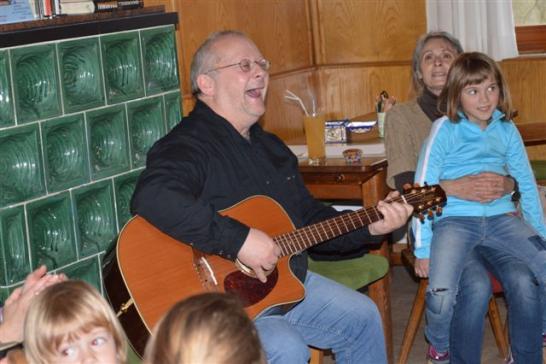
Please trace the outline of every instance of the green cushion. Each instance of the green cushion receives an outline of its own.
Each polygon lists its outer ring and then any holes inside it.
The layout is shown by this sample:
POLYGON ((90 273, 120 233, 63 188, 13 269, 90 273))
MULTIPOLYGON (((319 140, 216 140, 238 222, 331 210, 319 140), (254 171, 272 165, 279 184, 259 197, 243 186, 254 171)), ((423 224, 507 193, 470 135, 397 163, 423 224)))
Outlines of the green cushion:
POLYGON ((136 353, 131 346, 132 345, 128 345, 128 351, 127 360, 127 364, 139 364, 143 361, 140 358, 136 353))
POLYGON ((546 179, 546 160, 531 160, 531 166, 535 175, 536 180, 542 180, 546 179))
POLYGON ((381 278, 387 274, 389 267, 388 261, 385 257, 377 255, 367 254, 362 257, 351 259, 335 261, 316 261, 309 258, 309 270, 356 290, 373 282, 381 278))

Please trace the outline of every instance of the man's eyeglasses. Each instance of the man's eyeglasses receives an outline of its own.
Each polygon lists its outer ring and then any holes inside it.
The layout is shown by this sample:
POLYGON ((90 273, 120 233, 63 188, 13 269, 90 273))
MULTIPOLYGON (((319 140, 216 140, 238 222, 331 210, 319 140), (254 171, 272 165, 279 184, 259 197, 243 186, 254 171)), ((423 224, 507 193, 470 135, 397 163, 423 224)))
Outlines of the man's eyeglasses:
POLYGON ((228 65, 217 67, 205 72, 205 74, 215 71, 235 66, 239 66, 242 72, 246 73, 250 72, 253 68, 255 64, 259 66, 263 71, 268 71, 271 65, 270 61, 265 59, 257 60, 252 60, 244 58, 240 62, 228 65))

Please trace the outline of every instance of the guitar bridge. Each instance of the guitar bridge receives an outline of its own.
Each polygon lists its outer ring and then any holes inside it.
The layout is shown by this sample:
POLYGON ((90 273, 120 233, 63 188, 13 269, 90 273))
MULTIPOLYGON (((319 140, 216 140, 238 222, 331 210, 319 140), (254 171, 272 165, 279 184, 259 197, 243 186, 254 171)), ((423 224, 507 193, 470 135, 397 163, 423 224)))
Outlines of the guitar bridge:
POLYGON ((206 255, 195 250, 193 250, 194 259, 193 260, 193 264, 199 278, 204 288, 211 291, 215 291, 218 290, 218 281, 214 273, 213 269, 207 259, 206 255))

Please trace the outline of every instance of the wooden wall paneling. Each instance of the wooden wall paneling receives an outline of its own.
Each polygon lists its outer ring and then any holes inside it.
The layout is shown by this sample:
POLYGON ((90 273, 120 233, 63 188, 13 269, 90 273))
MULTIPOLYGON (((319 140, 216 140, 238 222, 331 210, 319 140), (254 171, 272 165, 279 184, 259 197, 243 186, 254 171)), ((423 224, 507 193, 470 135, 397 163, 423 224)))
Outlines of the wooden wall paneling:
POLYGON ((324 95, 325 108, 337 118, 349 118, 375 111, 375 99, 382 90, 386 90, 389 94, 396 97, 399 102, 407 100, 410 86, 410 67, 409 62, 407 64, 401 63, 397 65, 384 65, 380 64, 370 65, 361 65, 334 67, 334 66, 320 68, 320 80, 324 95))
POLYGON ((373 111, 376 97, 382 90, 386 90, 400 102, 407 100, 410 87, 410 64, 401 62, 395 65, 384 65, 380 64, 366 65, 317 67, 318 69, 311 68, 271 77, 267 101, 267 110, 262 121, 262 126, 267 130, 273 132, 283 139, 289 141, 304 138, 301 108, 295 103, 284 99, 285 90, 288 89, 304 99, 307 108, 310 103, 307 88, 312 89, 322 111, 326 112, 328 119, 349 118, 373 111))
POLYGON ((369 1, 355 0, 310 0, 317 1, 320 42, 321 49, 316 52, 322 56, 320 63, 329 64, 410 60, 411 56, 417 38, 426 31, 426 23, 425 0, 413 0, 409 1, 397 0, 369 1))
POLYGON ((184 0, 177 0, 179 7, 181 30, 181 38, 184 45, 184 62, 185 66, 183 87, 185 92, 189 94, 189 69, 192 56, 197 48, 211 32, 220 30, 231 29, 239 30, 247 33, 257 45, 265 57, 272 62, 272 74, 312 66, 312 44, 307 4, 306 0, 287 0, 267 1, 245 0, 210 0, 206 1, 184 0))
POLYGON ((303 128, 303 113, 300 106, 295 103, 284 98, 285 92, 287 89, 293 92, 302 98, 305 102, 307 109, 310 103, 307 91, 310 88, 316 92, 316 98, 320 100, 320 93, 317 87, 317 74, 316 69, 311 67, 297 71, 273 76, 270 79, 266 111, 261 121, 261 125, 267 130, 274 133, 282 139, 288 141, 303 140, 304 135, 303 128))
POLYGON ((176 2, 176 0, 144 0, 144 6, 146 7, 153 6, 162 5, 165 7, 165 11, 168 12, 172 12, 177 11, 176 2))
MULTIPOLYGON (((546 89, 546 57, 521 57, 520 58, 502 61, 500 64, 510 89, 514 107, 518 110, 518 116, 515 120, 516 123, 523 123, 535 121, 546 121, 546 89)), ((542 145, 527 147, 527 149, 530 159, 546 159, 546 146, 542 145)))

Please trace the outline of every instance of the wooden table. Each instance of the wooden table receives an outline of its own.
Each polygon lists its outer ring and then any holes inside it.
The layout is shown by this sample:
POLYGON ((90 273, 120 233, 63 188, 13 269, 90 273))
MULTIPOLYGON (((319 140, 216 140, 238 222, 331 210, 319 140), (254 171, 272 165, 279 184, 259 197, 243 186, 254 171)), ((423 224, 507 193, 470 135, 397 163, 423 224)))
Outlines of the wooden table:
MULTIPOLYGON (((318 165, 309 165, 307 159, 300 160, 299 168, 307 187, 315 198, 329 200, 349 200, 361 202, 364 207, 372 207, 387 194, 388 190, 386 183, 386 171, 387 163, 384 157, 375 158, 365 158, 358 164, 347 165, 343 158, 327 158, 318 165)), ((390 272, 386 276, 368 286, 368 293, 370 297, 376 304, 382 317, 388 358, 389 363, 393 363, 392 323, 390 295, 390 272)), ((370 253, 382 255, 389 259, 389 251, 387 241, 385 241, 375 250, 370 253)))

